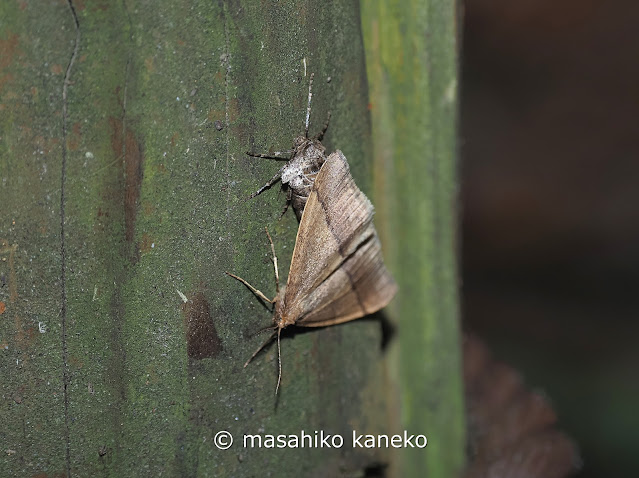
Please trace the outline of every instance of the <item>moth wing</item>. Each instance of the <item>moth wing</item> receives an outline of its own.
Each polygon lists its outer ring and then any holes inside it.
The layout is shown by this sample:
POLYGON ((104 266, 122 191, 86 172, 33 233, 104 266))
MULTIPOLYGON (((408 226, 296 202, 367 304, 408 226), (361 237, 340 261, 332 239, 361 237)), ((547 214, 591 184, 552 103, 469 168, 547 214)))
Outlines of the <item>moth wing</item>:
POLYGON ((377 311, 386 306, 396 293, 397 287, 392 277, 384 265, 380 242, 373 228, 374 234, 351 255, 338 268, 307 297, 305 303, 307 310, 296 323, 306 327, 317 327, 331 325, 359 318, 377 311))
POLYGON ((396 290, 394 281, 384 266, 379 241, 372 222, 373 206, 355 184, 344 156, 339 149, 329 156, 317 175, 301 219, 283 301, 282 316, 287 322, 305 326, 322 326, 354 319, 378 310, 389 302, 396 290))

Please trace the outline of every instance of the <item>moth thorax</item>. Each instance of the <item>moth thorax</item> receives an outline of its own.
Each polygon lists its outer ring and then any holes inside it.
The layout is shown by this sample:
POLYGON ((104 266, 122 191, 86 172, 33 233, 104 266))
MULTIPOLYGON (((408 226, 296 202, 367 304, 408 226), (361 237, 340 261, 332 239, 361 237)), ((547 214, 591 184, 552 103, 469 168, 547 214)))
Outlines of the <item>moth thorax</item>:
POLYGON ((310 190, 311 181, 300 171, 300 174, 292 178, 288 183, 291 188, 295 191, 299 193, 304 191, 308 186, 310 190))
POLYGON ((309 158, 316 160, 322 158, 325 160, 325 147, 319 141, 315 140, 309 140, 309 144, 306 146, 305 155, 309 158))
POLYGON ((290 162, 283 170, 281 176, 281 181, 284 185, 288 183, 292 188, 298 187, 296 183, 303 180, 302 179, 304 175, 303 167, 296 163, 290 162))

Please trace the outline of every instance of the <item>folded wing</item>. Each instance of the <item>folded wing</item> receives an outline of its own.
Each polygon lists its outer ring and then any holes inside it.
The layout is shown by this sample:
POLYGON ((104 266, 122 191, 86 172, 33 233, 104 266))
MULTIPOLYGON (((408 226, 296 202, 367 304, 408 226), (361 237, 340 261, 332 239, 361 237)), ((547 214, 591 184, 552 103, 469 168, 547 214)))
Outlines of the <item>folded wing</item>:
POLYGON ((354 183, 345 157, 339 150, 330 155, 318 174, 310 194, 300 223, 281 312, 283 318, 286 322, 308 327, 329 325, 355 319, 374 312, 387 305, 397 290, 395 283, 384 265, 379 240, 372 221, 373 211, 372 204, 354 183))

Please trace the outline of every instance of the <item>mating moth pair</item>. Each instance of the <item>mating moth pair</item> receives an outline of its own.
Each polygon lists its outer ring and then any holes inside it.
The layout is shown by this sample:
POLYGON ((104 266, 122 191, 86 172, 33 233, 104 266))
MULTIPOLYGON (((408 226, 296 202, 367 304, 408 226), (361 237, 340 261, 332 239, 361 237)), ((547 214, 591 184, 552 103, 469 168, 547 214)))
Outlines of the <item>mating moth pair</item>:
MULTIPOLYGON (((379 238, 373 224, 373 205, 353 181, 345 155, 338 149, 327 157, 321 141, 329 122, 315 138, 308 138, 312 80, 311 74, 304 136, 296 137, 292 150, 283 154, 290 154, 290 159, 270 181, 250 197, 256 196, 280 179, 287 190, 287 206, 291 205, 300 221, 286 286, 280 289, 277 262, 272 241, 267 231, 273 255, 277 292, 273 299, 269 299, 260 291, 238 276, 226 273, 244 284, 259 298, 273 305, 273 332, 269 340, 254 353, 244 366, 265 346, 277 337, 279 372, 276 394, 281 381, 280 333, 286 326, 320 327, 337 324, 356 319, 375 312, 386 306, 397 292, 397 286, 384 264, 379 238)), ((274 156, 249 154, 253 156, 270 158, 274 156)))

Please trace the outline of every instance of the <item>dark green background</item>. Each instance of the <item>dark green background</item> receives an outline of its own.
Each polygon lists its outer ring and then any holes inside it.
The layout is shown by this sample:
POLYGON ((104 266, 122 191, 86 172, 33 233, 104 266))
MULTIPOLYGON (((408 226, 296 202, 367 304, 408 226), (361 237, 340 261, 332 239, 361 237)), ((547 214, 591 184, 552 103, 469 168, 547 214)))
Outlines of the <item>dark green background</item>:
POLYGON ((1 288, 2 394, 2 476, 172 476, 353 475, 384 467, 396 476, 449 476, 462 465, 463 432, 457 327, 455 244, 455 11, 448 2, 379 4, 350 2, 86 1, 78 2, 4 2, 0 8, 0 58, 1 288), (253 333, 270 322, 270 315, 246 289, 223 274, 227 270, 241 275, 269 295, 275 293, 264 225, 270 228, 285 278, 297 225, 292 213, 277 221, 285 198, 275 188, 248 202, 245 198, 271 177, 280 164, 248 157, 243 152, 286 149, 303 127, 309 73, 315 73, 311 132, 320 129, 330 109, 333 117, 325 141, 328 150, 341 149, 347 157, 356 181, 378 207, 377 223, 389 264, 402 290, 386 314, 396 332, 384 352, 379 317, 283 338, 282 346, 283 380, 278 399, 273 395, 278 363, 271 347, 244 370, 242 364, 263 339, 253 333), (224 428, 239 440, 244 433, 298 434, 301 430, 334 433, 424 433, 429 439, 428 449, 394 454, 384 450, 250 450, 237 444, 225 452, 215 449, 213 436, 224 428))

